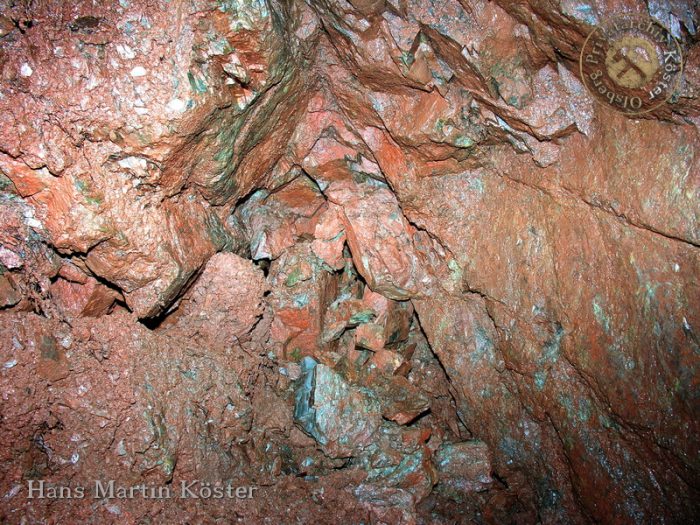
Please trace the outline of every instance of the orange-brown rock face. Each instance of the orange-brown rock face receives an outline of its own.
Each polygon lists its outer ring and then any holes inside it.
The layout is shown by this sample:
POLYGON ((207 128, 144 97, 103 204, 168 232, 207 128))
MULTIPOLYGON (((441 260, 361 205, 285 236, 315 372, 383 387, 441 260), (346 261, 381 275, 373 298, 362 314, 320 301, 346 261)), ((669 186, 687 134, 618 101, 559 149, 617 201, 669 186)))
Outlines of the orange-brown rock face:
POLYGON ((700 7, 694 0, 560 2, 460 0, 143 0, 47 2, 0 1, 0 453, 0 521, 10 523, 371 523, 426 524, 692 523, 699 520, 700 206, 700 7), (684 73, 664 104, 644 115, 625 116, 594 97, 582 83, 579 55, 590 32, 623 14, 649 19, 678 40, 684 73))

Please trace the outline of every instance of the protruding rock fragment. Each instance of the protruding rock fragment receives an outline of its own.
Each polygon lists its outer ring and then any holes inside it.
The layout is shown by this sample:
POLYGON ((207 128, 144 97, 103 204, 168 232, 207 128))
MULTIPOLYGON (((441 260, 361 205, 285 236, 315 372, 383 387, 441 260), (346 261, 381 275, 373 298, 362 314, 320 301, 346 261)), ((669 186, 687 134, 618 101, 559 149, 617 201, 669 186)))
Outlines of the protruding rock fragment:
POLYGON ((263 313, 263 295, 268 288, 262 271, 251 262, 231 253, 218 253, 211 258, 191 291, 183 300, 177 313, 175 329, 180 333, 223 349, 238 344, 252 329, 263 313))
POLYGON ((96 317, 106 314, 117 300, 122 297, 119 293, 98 282, 93 278, 85 276, 87 281, 83 283, 69 281, 65 279, 58 279, 51 287, 51 295, 66 316, 96 317))
POLYGON ((343 208, 343 218, 348 242, 358 271, 365 279, 372 290, 392 299, 403 300, 410 298, 419 292, 422 270, 412 242, 412 228, 403 215, 394 194, 385 187, 368 184, 341 183, 332 185, 326 192, 329 199, 343 208))
POLYGON ((324 323, 323 342, 329 342, 335 340, 342 334, 345 329, 358 326, 363 323, 367 323, 376 317, 376 313, 365 305, 362 300, 343 296, 329 305, 324 318, 324 323))
POLYGON ((302 238, 310 239, 317 229, 318 215, 322 213, 325 200, 312 180, 304 175, 300 175, 273 193, 261 190, 252 195, 244 205, 236 212, 244 225, 250 240, 250 253, 254 260, 278 258, 285 249, 289 248, 302 238))
POLYGON ((372 393, 350 385, 339 375, 326 366, 318 363, 306 356, 302 361, 302 376, 296 390, 295 418, 302 428, 320 444, 326 453, 334 457, 347 457, 360 450, 371 442, 373 434, 381 424, 381 414, 378 401, 372 393))
POLYGON ((342 268, 344 264, 343 255, 343 248, 346 241, 345 226, 341 219, 339 208, 336 204, 331 204, 321 217, 315 228, 314 235, 315 239, 312 244, 312 248, 315 254, 327 264, 331 268, 338 270, 342 268))
POLYGON ((386 422, 376 433, 372 443, 364 449, 358 460, 368 473, 367 480, 354 491, 361 500, 377 502, 376 504, 389 506, 398 505, 414 505, 428 495, 437 481, 437 473, 431 459, 431 452, 425 444, 431 433, 411 431, 386 422))
POLYGON ((371 387, 376 393, 380 401, 382 409, 382 415, 387 419, 394 421, 400 425, 405 425, 413 421, 420 415, 428 411, 431 405, 430 400, 420 389, 413 385, 404 376, 391 376, 387 378, 378 379, 376 383, 371 387))
POLYGON ((2 274, 0 277, 0 308, 5 308, 13 306, 19 302, 22 297, 18 290, 15 287, 13 278, 8 274, 2 274))
POLYGON ((284 253, 280 258, 272 262, 270 269, 270 280, 272 288, 269 300, 272 310, 273 318, 270 335, 272 343, 280 348, 288 359, 297 360, 306 355, 317 356, 322 347, 322 317, 325 306, 333 300, 337 291, 336 277, 323 268, 323 263, 311 252, 309 243, 300 243, 284 253))
POLYGON ((479 440, 458 443, 444 444, 435 454, 435 462, 439 475, 439 489, 445 494, 459 501, 469 492, 477 491, 483 491, 489 488, 493 482, 491 475, 491 463, 487 445, 479 440))

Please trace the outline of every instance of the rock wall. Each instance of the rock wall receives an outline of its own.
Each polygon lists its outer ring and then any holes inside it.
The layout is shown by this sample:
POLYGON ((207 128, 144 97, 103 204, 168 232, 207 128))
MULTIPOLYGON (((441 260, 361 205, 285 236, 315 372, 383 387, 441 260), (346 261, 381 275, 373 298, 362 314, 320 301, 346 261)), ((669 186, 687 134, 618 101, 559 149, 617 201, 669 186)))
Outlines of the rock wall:
POLYGON ((698 366, 700 349, 700 83, 699 6, 695 0, 560 2, 462 0, 122 0, 118 2, 0 1, 0 433, 0 521, 11 523, 82 522, 408 523, 691 523, 699 518, 698 366), (678 38, 685 58, 683 80, 670 102, 636 119, 595 102, 579 78, 578 55, 593 26, 621 12, 652 16, 678 38), (101 479, 123 486, 176 487, 193 480, 206 487, 253 486, 258 492, 242 498, 28 498, 30 481, 75 488, 101 479))

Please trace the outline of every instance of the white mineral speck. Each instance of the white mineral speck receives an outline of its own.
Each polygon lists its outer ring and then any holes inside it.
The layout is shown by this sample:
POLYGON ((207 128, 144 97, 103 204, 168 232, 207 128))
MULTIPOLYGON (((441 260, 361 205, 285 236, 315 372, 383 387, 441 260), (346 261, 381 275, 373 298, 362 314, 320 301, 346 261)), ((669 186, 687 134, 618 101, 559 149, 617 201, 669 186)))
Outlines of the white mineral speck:
POLYGON ((33 73, 33 69, 27 63, 23 63, 21 66, 20 70, 20 74, 24 77, 30 77, 33 73))
POLYGON ((20 256, 14 252, 0 245, 0 262, 7 268, 11 269, 20 268, 23 264, 22 260, 20 256))
POLYGON ((133 59, 136 55, 132 48, 127 45, 118 44, 116 47, 118 53, 122 59, 126 59, 128 60, 133 59))
POLYGON ((177 98, 171 99, 167 105, 167 109, 174 112, 181 112, 185 109, 186 105, 186 104, 183 100, 177 98))
POLYGON ((145 159, 138 157, 130 156, 132 157, 125 157, 119 161, 119 165, 123 168, 127 168, 135 170, 144 170, 149 166, 145 159))
POLYGON ((146 71, 142 66, 137 66, 132 69, 130 73, 132 77, 140 77, 145 76, 147 72, 146 71))

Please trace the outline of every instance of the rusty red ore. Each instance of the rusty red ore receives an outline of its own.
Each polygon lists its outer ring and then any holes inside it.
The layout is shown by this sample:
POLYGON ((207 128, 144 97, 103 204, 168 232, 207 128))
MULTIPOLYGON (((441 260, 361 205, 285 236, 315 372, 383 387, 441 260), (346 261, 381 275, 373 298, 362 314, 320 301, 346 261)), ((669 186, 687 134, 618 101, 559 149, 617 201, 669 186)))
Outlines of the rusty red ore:
POLYGON ((402 524, 683 524, 700 522, 700 19, 697 2, 480 0, 144 0, 44 2, 0 0, 0 522, 11 524, 91 523, 402 524), (577 61, 592 29, 622 14, 646 17, 667 28, 683 54, 683 78, 666 104, 635 118, 618 113, 587 91, 577 61))

